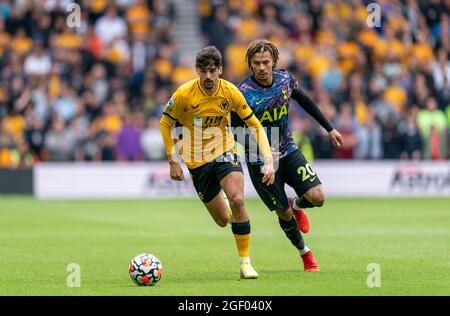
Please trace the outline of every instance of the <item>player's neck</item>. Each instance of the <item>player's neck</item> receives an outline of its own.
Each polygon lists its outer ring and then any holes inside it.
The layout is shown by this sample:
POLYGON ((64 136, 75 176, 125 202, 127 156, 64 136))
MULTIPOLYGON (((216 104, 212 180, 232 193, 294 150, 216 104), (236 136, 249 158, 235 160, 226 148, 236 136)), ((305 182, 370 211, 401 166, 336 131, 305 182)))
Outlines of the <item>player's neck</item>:
POLYGON ((271 76, 266 80, 263 81, 259 80, 253 75, 252 77, 255 82, 259 85, 265 88, 271 87, 273 82, 273 76, 271 76))

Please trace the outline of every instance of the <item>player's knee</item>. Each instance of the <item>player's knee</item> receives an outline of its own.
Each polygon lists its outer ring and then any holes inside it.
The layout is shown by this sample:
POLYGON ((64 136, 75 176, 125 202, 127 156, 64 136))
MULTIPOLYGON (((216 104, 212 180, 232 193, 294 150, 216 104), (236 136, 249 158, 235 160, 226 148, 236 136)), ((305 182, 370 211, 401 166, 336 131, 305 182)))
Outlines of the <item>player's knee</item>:
POLYGON ((320 190, 317 190, 312 194, 310 202, 316 206, 316 207, 320 207, 324 205, 325 201, 325 196, 323 190, 319 189, 320 190))
POLYGON ((219 215, 216 217, 214 219, 217 225, 221 227, 226 227, 230 220, 229 214, 222 214, 224 215, 219 215))
POLYGON ((216 220, 216 222, 218 225, 218 226, 222 227, 226 227, 229 221, 230 220, 220 219, 218 220, 216 220))
POLYGON ((285 221, 290 221, 292 217, 292 214, 290 210, 289 209, 283 210, 285 209, 279 209, 281 210, 277 210, 276 212, 279 218, 285 221))
POLYGON ((244 200, 242 195, 240 194, 236 194, 229 197, 229 202, 232 209, 233 210, 242 210, 244 205, 244 200))

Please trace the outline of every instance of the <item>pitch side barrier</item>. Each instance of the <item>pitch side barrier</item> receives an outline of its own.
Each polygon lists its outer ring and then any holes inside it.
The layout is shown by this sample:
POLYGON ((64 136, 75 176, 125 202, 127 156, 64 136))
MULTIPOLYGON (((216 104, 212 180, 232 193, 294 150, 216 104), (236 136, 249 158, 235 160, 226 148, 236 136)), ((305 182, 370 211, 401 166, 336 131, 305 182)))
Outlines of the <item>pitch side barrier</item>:
MULTIPOLYGON (((185 166, 182 164, 185 175, 185 181, 171 181, 169 174, 169 164, 164 162, 112 163, 40 163, 33 169, 33 192, 36 197, 42 199, 68 198, 72 199, 107 198, 156 198, 160 199, 187 198, 196 198, 196 194, 185 166)), ((313 168, 325 186, 325 191, 328 197, 410 197, 414 196, 423 197, 430 196, 450 197, 450 161, 431 162, 379 161, 349 161, 321 160, 312 163, 313 168)), ((245 186, 245 198, 258 197, 251 183, 245 163, 244 162, 245 186)), ((294 192, 288 188, 288 193, 293 196, 294 192)), ((299 177, 304 174, 299 170, 299 177)))
POLYGON ((14 194, 12 195, 21 194, 28 195, 33 193, 33 171, 30 169, 0 169, 0 194, 14 194))

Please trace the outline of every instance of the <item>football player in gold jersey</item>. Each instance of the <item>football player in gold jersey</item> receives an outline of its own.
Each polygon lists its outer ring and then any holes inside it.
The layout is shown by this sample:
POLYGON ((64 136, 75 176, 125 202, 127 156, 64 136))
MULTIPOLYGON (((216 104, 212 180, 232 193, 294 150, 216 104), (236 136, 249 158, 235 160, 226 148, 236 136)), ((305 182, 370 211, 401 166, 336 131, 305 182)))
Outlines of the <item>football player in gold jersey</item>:
POLYGON ((244 187, 244 180, 241 163, 237 161, 234 146, 234 137, 227 128, 230 111, 235 111, 251 130, 256 139, 264 160, 264 165, 261 170, 263 174, 263 182, 267 185, 272 185, 275 178, 275 173, 270 146, 262 125, 254 115, 240 91, 231 83, 218 77, 222 74, 222 57, 217 48, 210 46, 201 50, 196 57, 196 71, 200 77, 184 84, 177 89, 166 105, 160 123, 160 127, 167 153, 170 167, 170 175, 173 180, 180 181, 184 180, 183 172, 177 158, 175 139, 181 156, 188 168, 196 191, 212 217, 219 226, 224 227, 231 221, 232 231, 234 235, 240 259, 240 272, 241 278, 248 279, 258 278, 258 274, 252 267, 249 256, 250 234, 250 222, 248 213, 245 208, 243 195, 244 187), (177 121, 182 127, 182 140, 172 137, 172 127, 177 121), (231 216, 222 191, 223 189, 232 211, 231 216))

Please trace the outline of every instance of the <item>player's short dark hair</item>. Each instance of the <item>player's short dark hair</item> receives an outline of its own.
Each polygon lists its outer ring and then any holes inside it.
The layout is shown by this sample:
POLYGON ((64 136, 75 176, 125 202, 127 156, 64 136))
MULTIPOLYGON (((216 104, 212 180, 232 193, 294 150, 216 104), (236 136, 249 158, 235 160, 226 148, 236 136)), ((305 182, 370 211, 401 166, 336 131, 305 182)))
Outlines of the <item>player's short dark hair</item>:
POLYGON ((202 50, 197 53, 196 58, 195 66, 199 68, 205 68, 209 65, 213 65, 217 67, 222 66, 222 55, 220 51, 214 46, 209 46, 202 49, 202 50))
POLYGON ((274 64, 273 69, 276 65, 279 59, 279 52, 276 46, 268 40, 264 39, 260 39, 252 42, 250 44, 247 49, 245 60, 247 61, 249 68, 251 68, 251 58, 257 53, 262 53, 266 51, 269 51, 272 57, 274 64))

